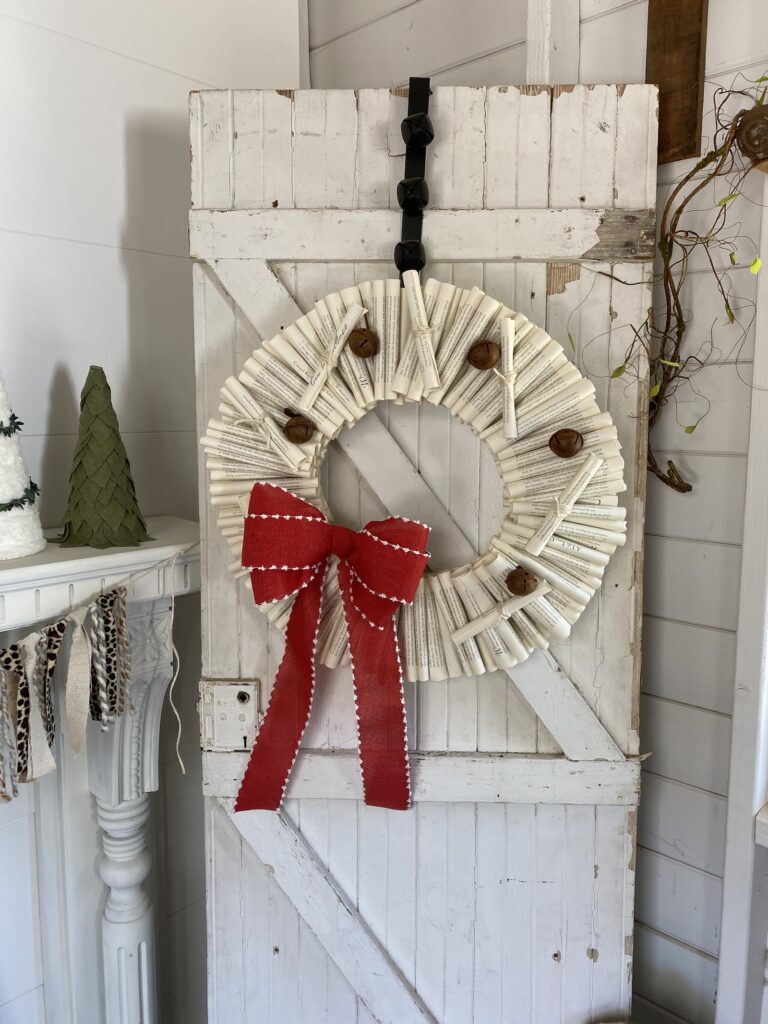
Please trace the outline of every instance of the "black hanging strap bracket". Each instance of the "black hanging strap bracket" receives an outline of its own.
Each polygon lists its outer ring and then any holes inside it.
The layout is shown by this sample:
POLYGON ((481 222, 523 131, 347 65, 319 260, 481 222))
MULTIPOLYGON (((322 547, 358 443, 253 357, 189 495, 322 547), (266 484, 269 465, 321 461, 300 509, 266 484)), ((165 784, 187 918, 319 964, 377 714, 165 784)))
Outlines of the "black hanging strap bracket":
POLYGON ((429 200, 429 192, 425 175, 427 147, 434 138, 434 129, 428 112, 430 95, 429 78, 413 77, 409 81, 408 115, 401 123, 401 133, 406 146, 404 178, 397 185, 397 200, 403 212, 402 217, 401 241, 397 243, 394 253, 394 262, 401 276, 407 269, 421 271, 426 263, 426 254, 422 241, 423 211, 429 200))

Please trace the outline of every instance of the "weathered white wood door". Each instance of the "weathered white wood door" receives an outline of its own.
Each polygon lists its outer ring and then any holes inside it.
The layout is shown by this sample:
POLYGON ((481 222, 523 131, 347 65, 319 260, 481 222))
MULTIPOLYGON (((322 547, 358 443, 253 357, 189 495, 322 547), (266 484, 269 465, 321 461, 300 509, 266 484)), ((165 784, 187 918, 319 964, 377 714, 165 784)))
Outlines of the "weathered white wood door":
MULTIPOLYGON (((442 1024, 546 1024, 609 1021, 627 1014, 631 985, 635 825, 639 780, 637 720, 642 564, 645 387, 630 376, 610 380, 650 299, 656 140, 656 90, 645 86, 506 87, 434 89, 430 111, 437 133, 426 164, 431 198, 423 229, 433 277, 482 288, 564 341, 617 422, 627 464, 629 544, 615 555, 600 594, 581 618, 570 641, 551 652, 563 672, 541 654, 510 674, 410 686, 409 713, 416 805, 409 813, 364 807, 357 782, 355 723, 348 672, 323 670, 316 704, 283 815, 230 812, 245 760, 243 753, 206 753, 203 766, 207 809, 210 1021, 285 1024, 433 1021, 442 1024)), ((400 125, 408 100, 404 89, 322 92, 206 92, 192 95, 192 215, 200 430, 217 410, 219 388, 259 343, 327 293, 365 279, 395 275, 390 256, 400 229, 394 188, 404 169, 400 125)), ((491 460, 470 432, 442 409, 427 406, 383 406, 347 435, 327 459, 326 493, 337 520, 356 526, 388 511, 428 518, 440 502, 473 548, 482 550, 501 519, 500 486, 491 460), (418 468, 421 483, 401 495, 397 485, 404 458, 418 468)), ((226 568, 232 560, 203 494, 204 677, 208 680, 260 680, 262 708, 283 647, 226 568)), ((440 565, 451 565, 461 537, 443 525, 429 541, 440 565)))

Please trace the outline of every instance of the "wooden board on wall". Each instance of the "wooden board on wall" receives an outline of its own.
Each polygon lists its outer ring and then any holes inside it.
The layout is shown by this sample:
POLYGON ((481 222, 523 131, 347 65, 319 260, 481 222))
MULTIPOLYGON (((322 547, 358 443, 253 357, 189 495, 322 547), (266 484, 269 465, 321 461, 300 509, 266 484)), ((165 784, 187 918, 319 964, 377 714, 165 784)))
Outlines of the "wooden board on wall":
MULTIPOLYGON (((701 139, 708 0, 649 0, 646 69, 646 82, 659 85, 659 164, 699 156, 701 149, 701 139)), ((734 5, 733 14, 738 19, 738 8, 734 5)))

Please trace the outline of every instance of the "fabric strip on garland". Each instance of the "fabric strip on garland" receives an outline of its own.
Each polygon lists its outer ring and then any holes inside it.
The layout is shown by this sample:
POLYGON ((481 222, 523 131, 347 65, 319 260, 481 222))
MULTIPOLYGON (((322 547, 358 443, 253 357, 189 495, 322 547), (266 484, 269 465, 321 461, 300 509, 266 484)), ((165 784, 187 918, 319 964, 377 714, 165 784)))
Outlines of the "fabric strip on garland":
POLYGON ((55 675, 63 639, 71 622, 73 631, 65 680, 65 703, 69 741, 76 752, 83 749, 88 715, 100 722, 105 731, 126 706, 131 664, 130 639, 127 622, 127 590, 120 586, 55 622, 0 650, 0 799, 7 800, 18 794, 18 783, 32 781, 56 769, 52 749, 56 734, 55 675))

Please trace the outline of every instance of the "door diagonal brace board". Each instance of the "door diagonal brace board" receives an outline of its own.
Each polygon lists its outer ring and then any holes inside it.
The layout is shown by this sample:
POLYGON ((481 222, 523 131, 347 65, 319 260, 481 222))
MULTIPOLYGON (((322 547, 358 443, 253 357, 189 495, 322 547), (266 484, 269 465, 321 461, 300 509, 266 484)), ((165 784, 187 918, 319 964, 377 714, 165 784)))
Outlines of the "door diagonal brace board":
POLYGON ((354 990, 380 1024, 438 1024, 434 1017, 330 874, 311 852, 303 836, 281 812, 233 812, 233 801, 220 800, 220 804, 240 834, 266 867, 354 990))

